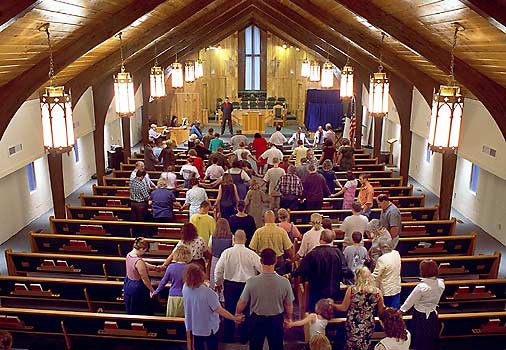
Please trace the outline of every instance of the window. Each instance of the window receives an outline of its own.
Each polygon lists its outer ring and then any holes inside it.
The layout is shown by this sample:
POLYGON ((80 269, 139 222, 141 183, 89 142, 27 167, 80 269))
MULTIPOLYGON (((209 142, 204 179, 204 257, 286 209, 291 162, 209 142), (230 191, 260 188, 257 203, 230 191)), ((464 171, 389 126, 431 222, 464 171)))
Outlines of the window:
POLYGON ((32 192, 36 190, 36 185, 37 187, 35 174, 34 163, 32 162, 26 165, 26 170, 27 174, 28 184, 30 192, 32 192))
POLYGON ((432 154, 432 152, 429 146, 430 145, 427 145, 426 154, 426 162, 429 163, 430 163, 431 158, 432 154))
POLYGON ((245 90, 260 90, 260 51, 261 53, 260 44, 260 29, 255 26, 249 26, 244 30, 245 36, 245 90))
POLYGON ((475 194, 476 194, 478 183, 480 169, 477 165, 473 163, 472 166, 470 182, 470 191, 475 194))
POLYGON ((75 140, 74 144, 74 148, 75 162, 78 163, 79 163, 80 159, 78 143, 78 140, 75 140))

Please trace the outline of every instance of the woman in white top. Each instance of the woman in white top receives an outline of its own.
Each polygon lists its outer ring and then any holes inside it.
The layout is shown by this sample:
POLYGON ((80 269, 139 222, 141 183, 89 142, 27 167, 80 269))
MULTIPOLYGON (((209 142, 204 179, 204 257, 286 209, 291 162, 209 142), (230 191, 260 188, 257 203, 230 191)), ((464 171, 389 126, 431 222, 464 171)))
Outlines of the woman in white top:
POLYGON ((401 312, 393 308, 387 307, 379 314, 380 321, 385 333, 386 337, 383 339, 375 346, 374 350, 408 350, 411 342, 409 330, 407 331, 401 312))
POLYGON ((325 335, 325 331, 329 320, 332 319, 334 310, 333 305, 334 303, 332 299, 329 298, 325 299, 321 299, 316 303, 315 308, 315 313, 311 313, 303 319, 296 321, 288 322, 287 327, 290 328, 300 326, 304 326, 309 324, 309 329, 310 339, 314 336, 318 334, 325 335))
POLYGON ((443 279, 437 278, 438 272, 438 265, 432 260, 423 260, 420 264, 420 268, 421 281, 412 291, 400 309, 404 313, 413 307, 413 317, 411 323, 411 331, 413 338, 413 349, 418 350, 422 350, 437 349, 438 345, 440 326, 436 309, 445 287, 443 279))

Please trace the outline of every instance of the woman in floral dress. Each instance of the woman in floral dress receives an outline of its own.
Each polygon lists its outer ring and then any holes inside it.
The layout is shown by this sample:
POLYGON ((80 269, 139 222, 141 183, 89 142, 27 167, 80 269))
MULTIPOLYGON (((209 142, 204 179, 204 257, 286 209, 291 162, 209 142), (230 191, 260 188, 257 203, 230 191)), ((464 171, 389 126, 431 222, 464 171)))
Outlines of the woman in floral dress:
POLYGON ((374 316, 377 305, 380 314, 384 307, 383 296, 381 292, 376 286, 370 270, 364 266, 356 270, 355 281, 355 286, 349 287, 341 304, 334 304, 335 310, 343 312, 348 311, 345 327, 346 331, 346 350, 368 350, 370 345, 371 339, 375 327, 374 316))

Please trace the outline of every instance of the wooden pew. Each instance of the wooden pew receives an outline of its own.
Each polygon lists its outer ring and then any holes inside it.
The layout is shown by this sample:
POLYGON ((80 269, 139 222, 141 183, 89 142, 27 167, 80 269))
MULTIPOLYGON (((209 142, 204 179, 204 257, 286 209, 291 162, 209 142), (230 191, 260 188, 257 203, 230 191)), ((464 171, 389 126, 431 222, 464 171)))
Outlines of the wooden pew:
MULTIPOLYGON (((504 350, 504 337, 506 334, 506 328, 503 326, 506 319, 506 311, 497 311, 495 312, 471 312, 448 314, 440 314, 439 318, 443 325, 440 337, 440 349, 447 349, 473 350, 481 348, 485 348, 489 350, 504 350)), ((326 334, 333 344, 333 348, 341 349, 345 341, 345 331, 344 329, 346 318, 340 317, 329 320, 326 330, 326 334)), ((381 326, 376 316, 376 328, 371 342, 374 344, 384 337, 381 326)), ((411 315, 402 316, 407 323, 408 329, 410 325, 411 315)))
MULTIPOLYGON (((5 251, 6 261, 9 275, 18 276, 39 276, 43 275, 48 277, 73 276, 80 278, 90 278, 108 280, 115 280, 122 281, 126 274, 125 257, 117 257, 76 254, 40 253, 13 252, 10 248, 5 251)), ((143 260, 156 265, 161 265, 166 259, 161 259, 146 258, 143 260)), ((154 278, 159 278, 163 276, 163 272, 150 271, 149 275, 154 278)))
POLYGON ((144 237, 155 237, 179 239, 182 223, 164 223, 142 222, 120 221, 88 220, 66 219, 57 219, 52 216, 50 218, 50 229, 51 233, 59 233, 66 234, 71 233, 84 235, 105 236, 109 235, 121 237, 133 237, 133 232, 142 232, 144 237))
POLYGON ((96 348, 130 348, 134 346, 142 348, 147 346, 151 348, 192 349, 190 334, 186 332, 183 318, 171 318, 156 316, 145 316, 69 311, 65 311, 0 307, 0 329, 9 331, 13 336, 17 348, 45 349, 96 348))
MULTIPOLYGON (((419 220, 424 221, 428 221, 432 220, 438 211, 438 207, 416 207, 412 208, 399 208, 401 214, 408 214, 405 221, 415 221, 419 220)), ((324 210, 318 210, 318 213, 333 220, 343 221, 348 216, 352 215, 351 210, 324 210)), ((310 222, 310 216, 315 212, 310 210, 298 210, 296 211, 290 211, 291 220, 296 224, 305 224, 310 222)), ((374 208, 370 218, 380 218, 381 209, 377 208, 374 208)))
MULTIPOLYGON (((501 255, 498 251, 491 255, 461 256, 437 256, 431 257, 439 266, 439 276, 446 279, 470 279, 473 277, 476 279, 491 279, 498 278, 498 274, 501 255)), ((401 274, 403 281, 407 282, 414 281, 418 281, 419 271, 419 263, 427 257, 404 257, 402 260, 402 269, 401 274)))
MULTIPOLYGON (((402 222, 403 228, 401 232, 401 237, 415 237, 436 236, 455 235, 456 220, 457 219, 453 218, 449 220, 416 221, 406 221, 402 222)), ((303 233, 311 229, 311 224, 301 224, 297 226, 300 232, 303 233)), ((332 227, 335 230, 339 230, 340 224, 333 224, 332 227)))
MULTIPOLYGON (((130 198, 122 196, 92 195, 88 195, 81 193, 79 198, 81 206, 106 207, 130 207, 130 198)), ((390 199, 399 207, 423 207, 425 204, 425 195, 417 196, 403 195, 401 196, 390 196, 390 199)), ((332 209, 334 205, 338 207, 342 207, 343 197, 337 198, 324 198, 324 209, 332 209)), ((182 205, 186 199, 183 197, 185 191, 179 191, 179 196, 177 199, 182 205)), ((215 202, 215 198, 209 198, 212 206, 215 202)), ((373 208, 377 207, 376 200, 373 203, 373 208)))
MULTIPOLYGON (((77 311, 122 313, 126 313, 123 295, 123 289, 124 283, 119 281, 111 281, 84 279, 11 276, 0 276, 0 302, 3 307, 16 307, 55 310, 73 310, 77 311)), ((160 292, 160 298, 153 298, 155 314, 166 315, 166 299, 168 295, 169 287, 168 285, 160 292)))
MULTIPOLYGON (((59 253, 80 254, 124 257, 132 248, 134 238, 107 236, 96 236, 68 234, 42 233, 30 232, 30 242, 32 252, 41 253, 47 253, 52 252, 59 253)), ((147 243, 149 243, 149 250, 145 253, 145 257, 167 258, 180 240, 176 239, 152 238, 146 238, 147 243)))
MULTIPOLYGON (((71 219, 90 220, 108 220, 113 221, 122 220, 126 221, 130 220, 131 214, 131 207, 105 207, 83 206, 72 206, 67 204, 66 207, 67 218, 71 219)), ((177 208, 174 212, 174 217, 173 222, 185 223, 189 221, 189 210, 179 211, 177 208)), ((152 212, 150 208, 148 212, 152 212)))

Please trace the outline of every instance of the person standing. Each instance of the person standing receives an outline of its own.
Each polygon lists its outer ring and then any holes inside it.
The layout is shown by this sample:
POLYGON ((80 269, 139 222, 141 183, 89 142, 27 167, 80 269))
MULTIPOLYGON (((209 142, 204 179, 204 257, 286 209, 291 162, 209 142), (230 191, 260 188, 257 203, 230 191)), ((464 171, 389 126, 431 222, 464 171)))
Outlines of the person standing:
POLYGON ((308 307, 311 312, 315 310, 315 306, 319 299, 329 298, 336 300, 340 299, 340 284, 343 280, 342 266, 342 262, 336 250, 332 245, 336 234, 330 230, 323 230, 320 236, 319 245, 310 251, 302 260, 298 268, 293 274, 294 277, 301 276, 303 281, 308 281, 309 285, 309 300, 308 307))
POLYGON ((218 350, 218 339, 217 335, 219 328, 220 321, 219 316, 220 316, 238 323, 242 322, 243 316, 235 316, 222 307, 217 294, 204 284, 206 277, 204 270, 198 265, 192 264, 184 270, 184 284, 182 292, 184 304, 184 319, 187 332, 191 332, 193 336, 194 346, 194 350, 204 350, 206 345, 208 350, 218 350))
POLYGON ((352 171, 348 171, 346 175, 347 179, 345 184, 338 193, 335 194, 336 197, 343 194, 343 204, 342 209, 347 210, 352 209, 353 204, 355 200, 355 195, 358 184, 352 171))
POLYGON ((369 350, 371 340, 375 327, 374 313, 377 307, 380 314, 385 306, 381 292, 375 285, 374 280, 369 269, 365 266, 360 268, 356 272, 355 285, 348 287, 344 298, 342 304, 334 304, 335 310, 342 312, 347 312, 345 327, 346 331, 346 349, 361 350, 369 350))
POLYGON ((373 205, 374 191, 373 186, 369 183, 369 179, 370 175, 368 174, 359 174, 359 180, 361 184, 358 196, 358 201, 360 202, 362 209, 362 214, 369 218, 371 214, 371 209, 373 205))
MULTIPOLYGON (((229 222, 225 219, 219 218, 216 223, 216 227, 212 235, 209 240, 209 249, 211 253, 210 275, 210 287, 215 289, 215 271, 216 265, 223 251, 228 248, 232 247, 233 241, 233 235, 230 229, 229 222)), ((224 301, 223 293, 219 292, 220 301, 224 301)))
POLYGON ((342 145, 338 149, 337 160, 336 162, 339 167, 340 171, 352 171, 354 164, 354 149, 351 145, 350 140, 346 138, 342 140, 342 145))
POLYGON ((257 229, 255 221, 253 217, 245 212, 245 208, 246 206, 244 201, 239 201, 236 206, 237 214, 230 216, 229 221, 230 227, 232 232, 236 232, 238 230, 244 230, 246 233, 246 246, 249 247, 249 243, 251 240, 255 231, 257 229))
POLYGON ((303 183, 303 195, 306 200, 306 210, 321 210, 323 205, 323 198, 328 197, 332 194, 331 193, 327 185, 327 183, 324 177, 316 171, 315 167, 312 164, 308 166, 309 174, 306 178, 303 183))
POLYGON ((206 135, 204 135, 201 141, 203 142, 205 148, 209 149, 210 142, 214 137, 214 129, 209 127, 208 132, 206 135))
POLYGON ((308 140, 305 133, 303 132, 302 127, 298 127, 297 131, 292 135, 288 142, 289 144, 293 144, 293 148, 297 147, 298 145, 298 141, 302 141, 302 145, 306 145, 311 146, 311 145, 308 140))
POLYGON ((148 202, 150 198, 149 188, 144 179, 146 172, 145 170, 138 170, 135 177, 131 180, 129 185, 130 195, 131 217, 131 221, 145 221, 148 213, 148 202))
POLYGON ((379 240, 379 247, 382 253, 382 254, 378 259, 372 275, 383 294, 386 306, 395 307, 397 310, 400 306, 401 278, 401 258, 399 252, 393 249, 391 245, 391 239, 382 236, 379 240))
MULTIPOLYGON (((217 292, 223 290, 225 301, 225 308, 233 314, 247 280, 261 273, 260 257, 253 251, 246 247, 246 234, 244 230, 237 230, 233 238, 233 246, 223 251, 216 265, 214 272, 214 278, 217 292)), ((249 337, 248 330, 249 311, 247 308, 245 322, 239 326, 239 334, 241 343, 246 343, 249 337)), ((235 326, 233 322, 225 319, 224 326, 224 341, 228 342, 233 340, 235 326)))
POLYGON ((441 327, 436 309, 445 287, 443 279, 438 278, 438 265, 432 260, 423 260, 419 266, 421 278, 421 282, 415 287, 399 310, 405 313, 413 307, 413 317, 410 326, 413 340, 412 342, 414 350, 427 350, 438 349, 438 337, 441 327))
POLYGON ((126 275, 124 283, 124 300, 127 314, 134 315, 152 315, 152 306, 150 294, 154 292, 148 273, 149 270, 154 270, 158 267, 145 262, 142 258, 142 255, 147 251, 148 244, 143 237, 138 237, 134 239, 133 249, 126 255, 126 275))
POLYGON ((392 246, 394 250, 398 243, 401 226, 401 214, 399 210, 390 200, 388 194, 380 194, 377 198, 378 205, 382 210, 380 217, 380 221, 381 225, 387 229, 390 233, 392 240, 392 246))
POLYGON ((176 199, 174 192, 170 189, 167 188, 167 181, 163 178, 159 178, 157 184, 157 188, 151 192, 150 196, 150 200, 152 208, 152 215, 155 222, 169 222, 173 221, 174 217, 173 209, 181 207, 179 203, 176 199))
POLYGON ((303 192, 303 187, 302 183, 300 179, 296 174, 296 166, 289 166, 288 170, 286 175, 281 176, 275 186, 275 191, 280 192, 280 207, 283 208, 293 210, 297 210, 298 206, 298 200, 302 198, 303 192))
MULTIPOLYGON (((136 175, 138 170, 144 170, 145 172, 144 162, 142 161, 138 161, 135 163, 135 167, 134 169, 131 173, 129 179, 131 180, 130 181, 134 179, 137 175, 136 175)), ((148 175, 147 171, 143 179, 143 180, 146 184, 148 188, 156 187, 153 181, 149 178, 149 173, 148 175)))
POLYGON ((270 210, 265 213, 264 218, 265 225, 256 230, 250 243, 250 248, 258 253, 262 252, 264 249, 269 248, 274 250, 277 258, 276 271, 281 274, 285 274, 285 265, 284 256, 285 252, 291 258, 293 244, 288 236, 287 232, 282 228, 277 226, 275 223, 276 218, 274 213, 270 210))
POLYGON ((318 126, 318 127, 315 133, 313 141, 313 147, 316 148, 321 149, 321 148, 323 145, 325 133, 322 126, 318 126))
POLYGON ((156 170, 155 165, 157 165, 160 163, 158 159, 154 154, 153 149, 154 143, 153 141, 149 141, 144 147, 144 160, 145 170, 150 171, 154 171, 156 170))
POLYGON ((267 142, 263 136, 259 133, 255 133, 254 135, 254 139, 251 145, 251 148, 256 151, 255 152, 256 161, 257 165, 257 169, 260 174, 263 174, 266 161, 265 159, 261 158, 261 155, 267 150, 269 146, 267 142))
POLYGON ((281 159, 283 158, 283 153, 277 148, 275 144, 271 144, 271 147, 263 153, 262 153, 260 157, 267 160, 268 169, 269 168, 273 167, 273 160, 274 158, 281 159))
POLYGON ((214 138, 210 140, 209 145, 209 150, 213 152, 218 152, 219 150, 219 148, 224 148, 225 146, 223 141, 220 137, 220 135, 219 133, 215 133, 214 136, 214 138))
POLYGON ((381 226, 379 219, 372 219, 367 226, 367 231, 369 232, 369 236, 372 240, 371 245, 368 252, 370 257, 373 264, 374 265, 378 259, 382 254, 381 250, 379 246, 379 242, 381 238, 385 238, 387 241, 390 240, 390 244, 392 244, 390 234, 385 228, 381 226))
MULTIPOLYGON (((271 135, 268 141, 270 144, 275 145, 278 149, 282 150, 283 146, 287 141, 286 137, 282 134, 280 125, 276 125, 276 131, 271 135)), ((281 158, 282 157, 278 158, 281 159, 281 158)))
POLYGON ((268 189, 267 193, 270 198, 270 209, 274 211, 280 208, 280 192, 275 190, 275 188, 279 180, 286 173, 283 169, 279 167, 279 159, 274 157, 273 162, 273 167, 268 170, 262 180, 267 184, 268 189))
POLYGON ((189 208, 189 218, 190 218, 199 211, 201 203, 208 200, 208 196, 204 188, 199 187, 199 180, 195 178, 191 178, 189 181, 189 185, 192 187, 186 193, 185 203, 181 209, 182 210, 189 208))
POLYGON ((265 206, 269 203, 270 199, 266 193, 260 189, 259 183, 255 180, 250 180, 250 188, 245 197, 244 200, 246 207, 246 212, 254 218, 257 227, 263 226, 263 215, 265 210, 265 206))
POLYGON ((250 322, 251 326, 250 343, 249 350, 262 350, 266 336, 270 350, 284 350, 283 337, 283 330, 284 318, 288 322, 292 322, 294 295, 289 280, 279 275, 275 272, 276 258, 276 252, 270 248, 266 248, 260 253, 262 272, 260 275, 248 279, 236 307, 236 315, 242 315, 249 302, 251 314, 250 322))
MULTIPOLYGON (((385 333, 386 337, 379 341, 379 343, 375 346, 374 350, 409 350, 411 342, 411 336, 409 331, 407 331, 405 323, 402 317, 402 313, 398 310, 388 307, 379 314, 379 319, 385 333)), ((436 346, 426 349, 437 349, 437 346, 436 346)))
POLYGON ((229 96, 225 97, 225 101, 221 106, 222 115, 221 134, 223 135, 225 131, 225 126, 228 120, 228 126, 231 137, 233 135, 232 118, 233 105, 232 104, 229 100, 229 96))
POLYGON ((296 144, 298 145, 296 146, 292 152, 292 157, 295 157, 295 166, 297 166, 301 165, 301 160, 302 158, 306 158, 307 154, 308 148, 304 147, 303 142, 303 141, 299 139, 296 144))
POLYGON ((246 146, 250 145, 249 144, 249 141, 247 137, 246 136, 242 134, 242 130, 241 129, 237 129, 235 135, 231 137, 230 142, 233 148, 233 150, 237 150, 242 142, 246 146))
POLYGON ((297 253, 298 257, 304 257, 314 248, 319 245, 321 234, 323 230, 322 225, 322 221, 323 217, 317 213, 313 213, 310 218, 310 222, 312 226, 310 230, 303 234, 303 235, 299 250, 297 253))
POLYGON ((199 212, 195 214, 190 217, 190 221, 196 228, 199 236, 203 238, 206 243, 206 245, 209 244, 209 239, 215 230, 216 226, 216 222, 214 218, 208 214, 211 207, 209 201, 205 200, 200 205, 199 212))
POLYGON ((213 208, 221 215, 219 216, 228 220, 231 215, 235 214, 235 209, 236 205, 239 200, 239 197, 236 185, 234 183, 232 175, 226 172, 222 177, 221 183, 218 190, 218 194, 213 208))
POLYGON ((198 120, 196 120, 192 125, 189 132, 189 135, 191 135, 195 134, 199 140, 202 140, 203 136, 201 129, 200 130, 201 122, 198 120))
MULTIPOLYGON (((359 232, 363 235, 368 229, 368 225, 369 223, 367 217, 361 214, 361 207, 359 202, 354 202, 352 205, 352 215, 346 217, 343 221, 339 229, 344 232, 344 241, 343 245, 346 247, 352 244, 352 236, 353 232, 359 232)), ((362 247, 364 242, 361 242, 362 247)))

